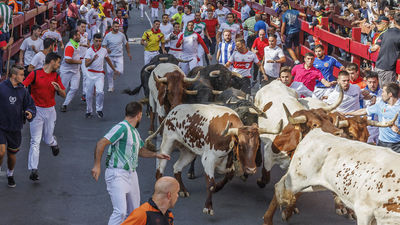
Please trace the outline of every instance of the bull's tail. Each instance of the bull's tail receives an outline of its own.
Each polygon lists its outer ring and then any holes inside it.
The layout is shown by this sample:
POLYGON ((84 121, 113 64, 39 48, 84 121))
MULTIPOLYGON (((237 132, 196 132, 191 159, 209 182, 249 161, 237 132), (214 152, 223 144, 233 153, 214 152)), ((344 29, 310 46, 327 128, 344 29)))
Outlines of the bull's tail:
POLYGON ((166 119, 164 119, 156 131, 147 138, 146 138, 144 147, 151 151, 156 152, 157 150, 155 145, 151 142, 153 138, 155 138, 156 137, 158 133, 160 133, 164 126, 166 119))
POLYGON ((139 93, 141 88, 143 87, 142 83, 141 85, 137 87, 132 90, 131 90, 128 88, 122 91, 122 93, 130 95, 135 95, 139 93))

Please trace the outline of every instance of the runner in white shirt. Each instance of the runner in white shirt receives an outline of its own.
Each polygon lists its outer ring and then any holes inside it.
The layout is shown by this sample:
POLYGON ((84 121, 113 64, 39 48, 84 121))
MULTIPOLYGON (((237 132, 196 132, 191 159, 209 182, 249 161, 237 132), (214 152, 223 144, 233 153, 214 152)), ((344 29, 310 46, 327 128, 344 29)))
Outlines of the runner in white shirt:
POLYGON ((212 16, 213 14, 212 18, 217 18, 217 16, 214 11, 213 8, 213 6, 211 2, 207 3, 207 6, 203 5, 201 9, 201 18, 204 19, 208 18, 208 12, 211 11, 212 11, 212 16))
POLYGON ((81 66, 82 78, 82 95, 81 100, 85 102, 86 86, 86 77, 87 71, 84 58, 87 50, 90 46, 90 42, 88 33, 86 32, 85 32, 87 28, 87 24, 85 20, 79 20, 77 24, 77 28, 80 35, 79 50, 80 58, 82 62, 81 66))
POLYGON ((269 35, 268 39, 269 43, 269 46, 265 47, 264 50, 263 68, 266 75, 274 79, 278 78, 280 72, 281 64, 286 62, 286 58, 283 51, 280 47, 277 46, 277 39, 275 34, 271 34, 273 35, 269 35))
POLYGON ((190 5, 186 5, 184 8, 184 14, 182 16, 181 30, 184 31, 185 31, 185 30, 187 26, 188 22, 194 20, 194 14, 192 12, 192 6, 190 5))
MULTIPOLYGON (((112 31, 107 34, 104 39, 102 44, 107 50, 111 61, 114 66, 119 73, 123 74, 124 62, 123 55, 123 46, 125 46, 128 57, 132 60, 132 57, 130 53, 130 48, 125 36, 122 32, 119 31, 119 26, 118 22, 114 21, 112 27, 112 31)), ((114 69, 109 66, 106 67, 107 71, 108 87, 108 92, 114 92, 114 80, 113 73, 114 69)))
POLYGON ((178 43, 178 38, 183 34, 180 30, 180 24, 176 22, 175 22, 173 26, 174 29, 172 33, 167 37, 166 42, 169 42, 170 46, 169 52, 167 53, 174 55, 177 59, 181 59, 181 57, 182 47, 176 47, 177 41, 178 43))
POLYGON ((33 25, 32 28, 31 36, 25 39, 22 43, 20 47, 19 59, 20 65, 22 65, 27 69, 35 54, 39 53, 43 48, 43 40, 39 38, 40 36, 41 31, 40 30, 40 26, 36 25, 33 25))
POLYGON ((70 84, 70 88, 68 92, 65 100, 61 108, 60 112, 66 112, 68 104, 70 103, 78 90, 79 86, 80 78, 80 66, 82 63, 82 59, 81 61, 79 51, 80 33, 76 30, 72 30, 74 31, 70 31, 70 40, 67 44, 64 53, 64 57, 61 64, 60 70, 60 74, 63 84, 67 89, 70 84))
POLYGON ((226 16, 230 13, 232 12, 227 8, 222 5, 224 5, 223 1, 218 1, 217 4, 217 8, 214 12, 218 19, 218 23, 221 24, 225 23, 226 21, 226 16))
POLYGON ((224 30, 230 30, 231 32, 231 37, 234 42, 238 36, 241 32, 241 29, 239 24, 234 23, 234 15, 231 13, 230 12, 227 16, 227 20, 225 23, 221 24, 217 33, 217 42, 219 43, 221 40, 221 35, 224 30))
POLYGON ((178 2, 175 0, 173 1, 172 2, 172 6, 164 12, 166 13, 164 14, 168 14, 169 16, 170 17, 171 17, 177 13, 178 13, 178 2))
POLYGON ((84 0, 82 5, 80 6, 79 11, 81 15, 81 18, 86 18, 86 13, 90 10, 91 6, 89 3, 89 0, 84 0))
MULTIPOLYGON (((170 44, 167 40, 173 31, 174 30, 173 26, 169 21, 169 15, 167 14, 163 14, 162 19, 162 23, 161 21, 160 27, 161 33, 163 33, 166 41, 165 46, 166 51, 168 52, 170 48, 170 44)), ((161 42, 160 45, 161 47, 161 42)))
POLYGON ((186 30, 183 34, 181 34, 178 41, 176 45, 176 47, 178 47, 182 46, 182 53, 181 58, 184 60, 191 60, 190 62, 186 63, 181 63, 180 66, 183 71, 187 74, 195 67, 198 66, 198 45, 200 44, 203 48, 210 60, 212 59, 212 57, 209 53, 209 51, 206 46, 203 40, 199 34, 193 31, 194 27, 194 22, 189 20, 186 30))
POLYGON ((350 84, 350 77, 347 71, 340 71, 338 75, 338 79, 337 80, 338 84, 335 88, 332 88, 327 91, 326 92, 323 97, 322 97, 327 104, 334 104, 337 100, 339 96, 340 92, 338 85, 342 88, 344 93, 343 101, 336 110, 341 113, 352 112, 360 109, 360 102, 363 98, 362 93, 358 85, 350 84))
POLYGON ((293 77, 291 73, 291 68, 287 66, 281 68, 279 76, 279 80, 287 86, 295 90, 298 95, 298 97, 303 98, 308 97, 312 97, 313 92, 308 89, 302 82, 295 82, 293 81, 293 77))
POLYGON ((55 42, 54 40, 50 38, 47 38, 43 41, 44 45, 44 49, 36 54, 35 55, 32 59, 28 68, 28 72, 30 73, 31 71, 43 68, 45 61, 46 55, 51 52, 53 52, 55 42))
MULTIPOLYGON (((201 14, 200 12, 196 12, 195 15, 195 19, 193 20, 194 24, 194 32, 199 33, 204 42, 205 38, 207 38, 211 43, 211 38, 210 38, 208 33, 206 29, 206 25, 205 23, 201 21, 201 14)), ((198 46, 198 57, 199 59, 198 66, 204 66, 204 57, 205 53, 202 46, 198 46)))
POLYGON ((98 2, 94 2, 93 4, 93 8, 92 8, 87 12, 86 16, 86 20, 88 24, 88 28, 89 32, 88 31, 89 36, 89 40, 91 40, 93 39, 93 35, 99 32, 97 24, 98 12, 99 3, 98 2))
POLYGON ((93 45, 87 51, 85 57, 85 64, 88 70, 86 80, 86 85, 87 90, 86 95, 86 101, 87 107, 86 114, 86 118, 92 118, 93 106, 92 108, 93 100, 94 87, 96 91, 96 109, 98 117, 101 118, 103 117, 103 111, 102 113, 104 98, 104 61, 105 59, 108 64, 113 70, 115 75, 119 75, 119 73, 113 65, 109 57, 106 49, 101 47, 102 41, 101 34, 98 33, 93 36, 93 45))
POLYGON ((237 39, 235 42, 237 51, 234 52, 228 61, 225 65, 229 70, 232 64, 233 66, 232 72, 234 72, 238 73, 243 76, 242 81, 242 86, 241 90, 247 94, 251 94, 251 88, 250 81, 252 76, 250 71, 252 67, 253 63, 257 64, 260 68, 261 64, 256 56, 257 55, 247 49, 246 44, 244 39, 237 39))
POLYGON ((243 23, 247 18, 251 17, 250 16, 251 7, 250 9, 250 7, 245 0, 242 0, 241 5, 241 19, 243 23))
POLYGON ((55 49, 54 47, 54 52, 58 53, 57 52, 58 50, 57 46, 60 45, 61 50, 64 50, 64 45, 62 41, 62 37, 60 33, 56 30, 57 28, 57 20, 51 18, 49 28, 50 29, 43 31, 41 39, 51 38, 55 40, 56 42, 55 49))

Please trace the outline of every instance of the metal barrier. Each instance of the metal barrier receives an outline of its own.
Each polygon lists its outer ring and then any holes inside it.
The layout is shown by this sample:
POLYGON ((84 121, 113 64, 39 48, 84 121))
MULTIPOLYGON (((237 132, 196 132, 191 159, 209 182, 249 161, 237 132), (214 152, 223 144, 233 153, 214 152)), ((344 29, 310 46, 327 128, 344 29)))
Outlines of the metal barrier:
MULTIPOLYGON (((301 51, 301 55, 304 56, 308 52, 312 52, 309 48, 304 45, 304 40, 305 32, 321 40, 326 52, 328 50, 327 46, 330 44, 338 48, 342 49, 353 56, 353 60, 352 61, 360 66, 361 59, 366 59, 373 62, 376 62, 379 53, 378 51, 371 53, 368 52, 369 46, 360 43, 361 39, 361 27, 352 27, 352 38, 345 38, 333 33, 329 32, 328 28, 329 26, 329 18, 325 16, 322 20, 322 29, 318 27, 314 27, 314 28, 310 30, 308 22, 300 19, 301 23, 300 42, 301 51)), ((267 14, 268 24, 270 16, 277 16, 277 14, 271 7, 271 0, 267 0, 265 5, 261 5, 255 2, 248 1, 249 6, 255 10, 261 11, 267 14)), ((347 26, 351 26, 348 21, 342 19, 337 16, 334 16, 333 19, 337 23, 347 27, 347 26)), ((240 10, 239 6, 240 0, 235 0, 235 6, 232 12, 235 13, 240 19, 240 10)), ((400 60, 398 58, 396 68, 396 73, 400 75, 400 60)), ((290 2, 293 8, 300 8, 294 2, 290 2)), ((335 67, 334 74, 338 74, 338 70, 335 67)), ((304 13, 304 8, 302 10, 304 13)))
MULTIPOLYGON (((11 57, 18 53, 21 45, 24 39, 28 38, 31 34, 31 29, 34 24, 36 24, 36 16, 43 14, 43 18, 48 20, 54 17, 58 22, 59 26, 57 30, 61 33, 64 33, 66 29, 64 23, 66 16, 66 7, 65 2, 62 4, 58 3, 54 0, 50 1, 45 5, 30 9, 29 11, 25 11, 24 14, 14 15, 13 18, 13 22, 10 27, 10 32, 13 27, 14 29, 14 34, 19 37, 16 41, 15 39, 10 49, 7 51, 11 51, 11 57), (56 15, 54 15, 54 10, 56 10, 56 15), (28 27, 30 29, 25 29, 28 27)), ((49 24, 46 22, 41 25, 42 29, 48 29, 49 24)), ((3 61, 6 61, 8 58, 8 52, 3 55, 3 61)), ((31 0, 30 3, 31 7, 35 7, 35 0, 31 0)))

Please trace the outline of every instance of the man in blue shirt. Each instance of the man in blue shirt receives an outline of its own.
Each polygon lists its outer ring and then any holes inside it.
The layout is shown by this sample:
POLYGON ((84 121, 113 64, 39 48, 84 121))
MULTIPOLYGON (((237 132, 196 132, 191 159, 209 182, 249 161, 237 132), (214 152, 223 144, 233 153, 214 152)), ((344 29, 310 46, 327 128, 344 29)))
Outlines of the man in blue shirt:
MULTIPOLYGON (((314 50, 316 57, 314 61, 313 66, 319 70, 320 70, 325 79, 330 82, 335 81, 336 81, 336 79, 333 75, 334 66, 335 67, 339 68, 340 70, 344 70, 345 68, 341 63, 334 58, 325 54, 323 45, 317 45, 314 50)), ((328 87, 327 87, 320 82, 322 81, 317 80, 313 95, 313 97, 318 98, 320 99, 325 93, 328 89, 328 87)))
MULTIPOLYGON (((346 113, 345 115, 351 115, 355 116, 360 115, 370 115, 374 114, 378 116, 379 123, 380 122, 386 123, 394 119, 400 111, 400 102, 398 96, 400 90, 399 86, 395 83, 388 83, 383 86, 382 91, 382 96, 380 101, 373 105, 366 108, 363 108, 353 112, 346 113)), ((378 146, 389 147, 394 151, 400 153, 400 139, 399 118, 397 118, 393 125, 389 124, 378 124, 379 128, 378 146)))
POLYGON ((296 10, 290 9, 289 10, 289 5, 287 2, 283 2, 281 8, 283 13, 282 18, 281 34, 282 42, 284 42, 287 49, 292 59, 294 60, 295 64, 299 64, 300 63, 298 59, 299 55, 299 38, 300 26, 300 22, 298 18, 299 16, 306 17, 306 14, 300 12, 296 10), (295 53, 292 48, 294 45, 295 49, 295 53))

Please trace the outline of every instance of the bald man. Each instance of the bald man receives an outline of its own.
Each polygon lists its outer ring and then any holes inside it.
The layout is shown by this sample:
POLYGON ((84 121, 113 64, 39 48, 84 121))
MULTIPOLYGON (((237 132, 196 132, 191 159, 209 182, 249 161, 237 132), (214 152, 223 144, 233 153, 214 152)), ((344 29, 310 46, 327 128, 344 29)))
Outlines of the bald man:
POLYGON ((140 206, 140 207, 135 209, 121 225, 173 225, 173 213, 167 209, 173 208, 176 203, 178 199, 178 193, 180 189, 179 183, 175 178, 166 176, 157 180, 155 184, 153 196, 145 203, 140 206))

